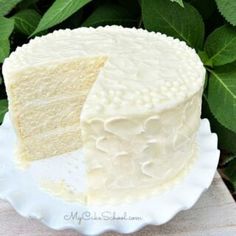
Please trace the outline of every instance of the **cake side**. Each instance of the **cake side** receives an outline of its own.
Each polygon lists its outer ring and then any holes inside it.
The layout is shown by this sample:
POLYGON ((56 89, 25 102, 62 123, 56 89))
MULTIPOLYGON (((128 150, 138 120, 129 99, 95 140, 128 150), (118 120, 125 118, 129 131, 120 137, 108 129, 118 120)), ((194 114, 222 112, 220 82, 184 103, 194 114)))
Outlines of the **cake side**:
POLYGON ((121 117, 115 115, 111 118, 103 119, 97 117, 82 123, 83 151, 85 155, 89 184, 88 189, 87 202, 95 204, 105 202, 115 204, 125 199, 129 201, 147 196, 158 192, 176 183, 189 169, 198 155, 198 149, 196 141, 196 135, 199 126, 201 110, 201 103, 202 89, 201 89, 189 99, 174 108, 150 115, 130 116, 129 115, 121 117))
POLYGON ((148 55, 140 53, 139 57, 131 55, 111 55, 102 69, 89 94, 83 107, 81 115, 81 120, 87 120, 94 117, 101 118, 113 117, 114 114, 122 116, 130 115, 150 114, 173 108, 190 98, 204 86, 205 70, 199 59, 191 58, 186 50, 180 55, 174 51, 175 49, 170 45, 168 51, 156 48, 157 54, 153 56, 153 52, 147 50, 148 55))

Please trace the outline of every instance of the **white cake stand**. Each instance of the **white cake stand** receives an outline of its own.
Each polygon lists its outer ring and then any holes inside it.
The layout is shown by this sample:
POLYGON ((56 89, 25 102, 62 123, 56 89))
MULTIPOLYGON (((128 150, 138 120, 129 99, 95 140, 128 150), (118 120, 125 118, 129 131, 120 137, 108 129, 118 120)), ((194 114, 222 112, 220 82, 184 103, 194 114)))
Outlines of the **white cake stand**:
MULTIPOLYGON (((178 212, 191 208, 199 198, 203 191, 209 187, 213 179, 217 166, 219 158, 219 151, 217 148, 217 135, 211 133, 209 123, 207 119, 202 120, 198 135, 198 140, 200 147, 200 154, 191 171, 184 178, 181 182, 162 194, 129 204, 124 204, 117 206, 88 206, 75 202, 69 202, 44 192, 38 185, 37 179, 43 172, 36 171, 44 168, 44 174, 49 173, 52 177, 56 172, 62 174, 66 178, 74 179, 65 170, 67 167, 61 164, 63 156, 59 162, 50 160, 36 162, 29 170, 25 171, 16 168, 13 161, 14 149, 16 138, 7 114, 3 124, 0 128, 0 198, 8 201, 18 213, 25 217, 30 217, 38 219, 49 227, 57 230, 64 229, 74 229, 83 234, 90 235, 96 235, 109 230, 116 231, 122 233, 131 233, 136 231, 149 224, 158 225, 165 223, 175 216, 178 212), (46 166, 51 169, 48 172, 46 166)), ((79 153, 75 157, 71 157, 72 162, 75 161, 79 153)), ((78 173, 78 170, 73 173, 78 173)))

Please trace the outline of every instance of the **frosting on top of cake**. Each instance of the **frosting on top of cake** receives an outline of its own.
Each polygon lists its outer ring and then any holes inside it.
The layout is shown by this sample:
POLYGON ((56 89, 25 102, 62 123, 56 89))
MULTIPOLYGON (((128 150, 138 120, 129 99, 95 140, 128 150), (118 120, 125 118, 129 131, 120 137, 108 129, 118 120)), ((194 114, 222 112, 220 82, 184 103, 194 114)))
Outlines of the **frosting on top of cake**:
MULTIPOLYGON (((87 119, 95 115, 100 114, 98 118, 111 115, 115 113, 120 116, 129 114, 133 114, 143 112, 148 113, 153 110, 161 110, 169 108, 183 101, 198 91, 204 85, 205 70, 201 61, 195 51, 186 45, 186 43, 160 33, 149 32, 142 29, 128 28, 124 28, 120 26, 105 26, 107 27, 69 29, 56 31, 45 36, 37 37, 21 47, 17 48, 5 62, 3 68, 3 74, 7 77, 27 68, 36 67, 40 65, 60 62, 70 59, 94 57, 102 56, 107 58, 106 63, 92 89, 83 109, 82 115, 82 119, 87 119)), ((10 83, 14 76, 7 81, 10 83)))

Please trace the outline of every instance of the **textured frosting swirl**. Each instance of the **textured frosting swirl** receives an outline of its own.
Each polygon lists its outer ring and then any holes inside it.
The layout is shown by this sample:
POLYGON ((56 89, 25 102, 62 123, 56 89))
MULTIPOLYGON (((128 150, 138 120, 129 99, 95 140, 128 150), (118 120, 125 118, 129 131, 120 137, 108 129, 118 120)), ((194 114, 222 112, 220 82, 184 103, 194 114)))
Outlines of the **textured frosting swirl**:
POLYGON ((201 90, 185 102, 171 109, 162 112, 158 114, 146 115, 131 117, 132 116, 110 118, 106 119, 94 118, 83 123, 84 149, 84 153, 86 157, 87 168, 89 180, 88 193, 88 202, 93 203, 101 203, 107 201, 114 203, 121 202, 121 199, 132 199, 139 198, 142 191, 142 197, 155 193, 164 187, 170 187, 191 165, 198 155, 198 149, 196 141, 196 132, 198 128, 200 120, 201 104, 201 90))
POLYGON ((25 45, 16 49, 4 63, 3 69, 3 73, 7 83, 10 83, 13 78, 7 79, 11 75, 26 68, 38 66, 44 64, 76 58, 104 56, 108 58, 107 62, 101 72, 83 109, 82 118, 86 119, 95 115, 99 112, 100 116, 112 115, 114 112, 118 115, 123 115, 144 112, 148 113, 153 110, 163 110, 167 108, 172 107, 190 97, 203 86, 205 71, 201 61, 195 51, 186 45, 186 43, 160 33, 149 32, 142 29, 128 28, 124 28, 120 26, 105 26, 107 27, 89 28, 80 28, 72 30, 59 30, 45 36, 35 38, 25 45))

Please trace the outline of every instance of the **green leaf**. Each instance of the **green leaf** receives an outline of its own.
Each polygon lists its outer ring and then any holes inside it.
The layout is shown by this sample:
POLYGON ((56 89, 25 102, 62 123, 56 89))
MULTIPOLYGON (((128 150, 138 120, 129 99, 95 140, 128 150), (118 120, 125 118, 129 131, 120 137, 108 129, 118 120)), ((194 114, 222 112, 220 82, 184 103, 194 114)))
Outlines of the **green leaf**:
POLYGON ((83 26, 91 26, 95 27, 97 26, 114 25, 132 26, 137 24, 137 17, 134 15, 127 9, 117 4, 108 3, 100 6, 96 9, 93 12, 85 21, 82 25, 83 26))
POLYGON ((181 0, 169 0, 172 2, 176 2, 177 3, 182 7, 184 7, 183 1, 181 0))
POLYGON ((236 159, 233 160, 229 163, 228 163, 227 167, 223 169, 223 172, 224 174, 231 183, 235 191, 236 189, 236 159))
POLYGON ((236 154, 231 154, 229 155, 225 155, 221 157, 221 166, 224 166, 228 164, 232 161, 236 159, 236 154))
POLYGON ((9 54, 10 50, 10 46, 9 41, 8 39, 12 32, 14 27, 14 20, 3 17, 0 16, 0 62, 1 64, 4 60, 9 54))
POLYGON ((208 66, 212 66, 212 65, 206 52, 204 51, 199 50, 198 53, 199 56, 204 65, 208 66))
POLYGON ((0 123, 2 123, 5 113, 8 111, 8 103, 6 99, 2 100, 0 100, 0 123))
POLYGON ((62 0, 56 0, 43 16, 38 26, 34 32, 33 31, 33 35, 34 35, 39 32, 52 27, 62 22, 81 8, 88 3, 92 1, 93 0, 66 0, 68 1, 62 0))
POLYGON ((221 150, 225 150, 229 152, 236 152, 236 133, 231 131, 223 126, 214 118, 215 120, 213 123, 211 119, 211 126, 213 131, 217 133, 219 140, 219 147, 221 150))
POLYGON ((215 66, 223 65, 229 63, 230 63, 236 60, 236 31, 233 27, 225 25, 219 28, 218 28, 209 35, 206 41, 205 46, 205 50, 209 57, 209 61, 215 66))
POLYGON ((234 0, 216 0, 217 6, 220 12, 228 22, 232 24, 234 26, 236 26, 236 1, 234 0))
POLYGON ((14 28, 14 20, 12 19, 10 19, 3 17, 0 16, 0 40, 3 40, 8 39, 12 32, 14 28))
POLYGON ((212 15, 213 13, 216 9, 216 4, 214 0, 187 0, 187 2, 188 2, 192 5, 197 9, 204 19, 209 19, 212 15))
POLYGON ((211 130, 216 133, 217 133, 218 139, 218 147, 222 150, 224 150, 228 152, 229 153, 236 153, 236 133, 233 132, 221 125, 216 119, 213 115, 209 108, 208 102, 206 96, 206 95, 203 96, 202 111, 202 117, 204 118, 208 118, 210 121, 211 126, 211 130))
POLYGON ((217 120, 224 126, 236 133, 236 82, 236 63, 232 63, 218 68, 214 70, 210 70, 211 75, 209 80, 208 87, 207 99, 211 111, 217 120))
POLYGON ((8 14, 18 3, 22 1, 23 0, 0 0, 0 16, 3 16, 8 14))
POLYGON ((16 6, 20 9, 25 9, 33 5, 40 0, 23 0, 16 6))
POLYGON ((0 40, 0 63, 2 63, 7 56, 8 56, 10 51, 10 47, 9 40, 7 39, 5 40, 0 40))
POLYGON ((204 24, 201 16, 196 9, 189 4, 185 3, 184 8, 175 3, 171 3, 170 1, 162 0, 142 0, 142 11, 144 24, 145 28, 151 31, 158 31, 174 37, 185 41, 190 46, 197 48, 201 48, 203 43, 204 35, 204 24))
POLYGON ((34 10, 32 9, 25 9, 27 10, 23 10, 17 13, 12 17, 15 21, 15 26, 18 31, 26 35, 31 35, 36 28, 41 18, 40 14, 34 10))

